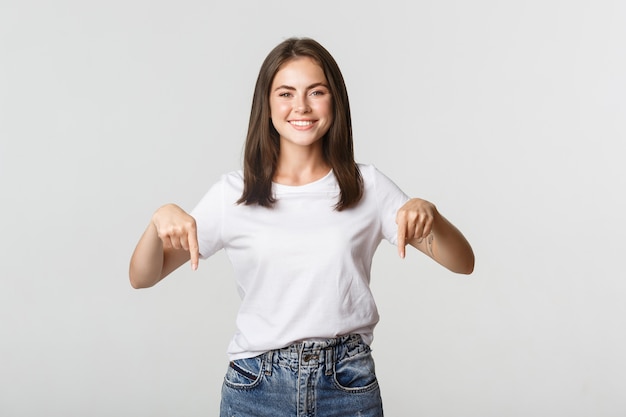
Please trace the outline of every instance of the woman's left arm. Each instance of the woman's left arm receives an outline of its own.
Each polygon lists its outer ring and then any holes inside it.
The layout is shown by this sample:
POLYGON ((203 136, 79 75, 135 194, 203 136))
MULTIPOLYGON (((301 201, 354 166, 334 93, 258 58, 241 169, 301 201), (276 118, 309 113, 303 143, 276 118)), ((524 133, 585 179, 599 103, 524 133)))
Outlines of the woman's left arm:
POLYGON ((406 202, 397 212, 396 221, 398 225, 398 247, 399 255, 404 259, 406 245, 410 244, 433 259, 440 264, 453 272, 463 274, 469 274, 473 272, 475 259, 473 251, 469 243, 460 231, 441 214, 433 204, 425 200, 415 198, 406 202))

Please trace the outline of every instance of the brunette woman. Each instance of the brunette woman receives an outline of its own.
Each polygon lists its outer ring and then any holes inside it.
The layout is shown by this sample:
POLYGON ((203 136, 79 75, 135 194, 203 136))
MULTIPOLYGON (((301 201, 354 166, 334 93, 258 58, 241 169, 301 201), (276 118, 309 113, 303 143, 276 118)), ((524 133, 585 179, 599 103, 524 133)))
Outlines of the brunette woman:
POLYGON ((242 170, 226 174, 213 185, 190 213, 171 203, 159 208, 153 215, 131 258, 130 281, 134 288, 151 287, 189 260, 196 270, 200 258, 206 258, 224 248, 232 264, 242 302, 236 321, 237 330, 228 347, 229 362, 222 389, 221 416, 282 416, 383 416, 382 403, 370 348, 379 315, 369 286, 372 257, 383 238, 397 246, 401 258, 409 244, 455 273, 469 274, 473 271, 474 257, 471 247, 460 231, 441 215, 431 202, 409 197, 372 165, 358 164, 354 160, 351 118, 347 92, 339 67, 327 50, 310 38, 290 38, 274 48, 262 64, 254 92, 242 170))

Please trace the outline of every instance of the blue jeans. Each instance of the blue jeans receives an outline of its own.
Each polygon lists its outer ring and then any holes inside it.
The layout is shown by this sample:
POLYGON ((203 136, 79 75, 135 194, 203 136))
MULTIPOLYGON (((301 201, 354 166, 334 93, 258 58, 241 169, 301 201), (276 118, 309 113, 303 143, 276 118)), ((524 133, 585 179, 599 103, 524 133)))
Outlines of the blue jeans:
POLYGON ((230 363, 223 383, 220 417, 383 417, 381 397, 370 349, 357 334, 334 339, 301 342, 282 349, 274 350, 253 358, 236 360, 230 363))

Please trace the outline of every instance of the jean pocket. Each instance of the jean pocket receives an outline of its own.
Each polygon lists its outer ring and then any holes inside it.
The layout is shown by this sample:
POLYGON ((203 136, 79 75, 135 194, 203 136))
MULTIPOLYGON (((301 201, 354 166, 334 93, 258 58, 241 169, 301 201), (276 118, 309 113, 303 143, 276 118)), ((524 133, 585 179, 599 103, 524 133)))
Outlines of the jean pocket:
POLYGON ((368 350, 351 357, 343 359, 335 364, 335 370, 334 375, 335 383, 339 389, 349 392, 366 392, 378 388, 378 382, 376 377, 374 361, 370 351, 368 350))
POLYGON ((235 360, 230 362, 225 377, 225 383, 232 388, 251 388, 256 386, 260 381, 264 365, 264 359, 265 355, 255 357, 235 360))

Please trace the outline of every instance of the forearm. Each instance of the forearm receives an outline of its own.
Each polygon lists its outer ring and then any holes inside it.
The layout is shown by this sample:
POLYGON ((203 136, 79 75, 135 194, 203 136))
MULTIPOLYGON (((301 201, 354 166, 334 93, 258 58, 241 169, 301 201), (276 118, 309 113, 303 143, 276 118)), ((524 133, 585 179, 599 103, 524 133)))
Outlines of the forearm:
POLYGON ((424 243, 429 255, 436 261, 453 272, 464 274, 469 274, 473 272, 475 259, 473 251, 469 243, 460 231, 442 215, 437 212, 433 226, 432 234, 426 238, 424 243))
POLYGON ((161 280, 163 267, 164 254, 162 241, 159 239, 156 228, 151 221, 140 239, 131 258, 129 272, 130 284, 135 288, 145 288, 153 286, 161 280))

